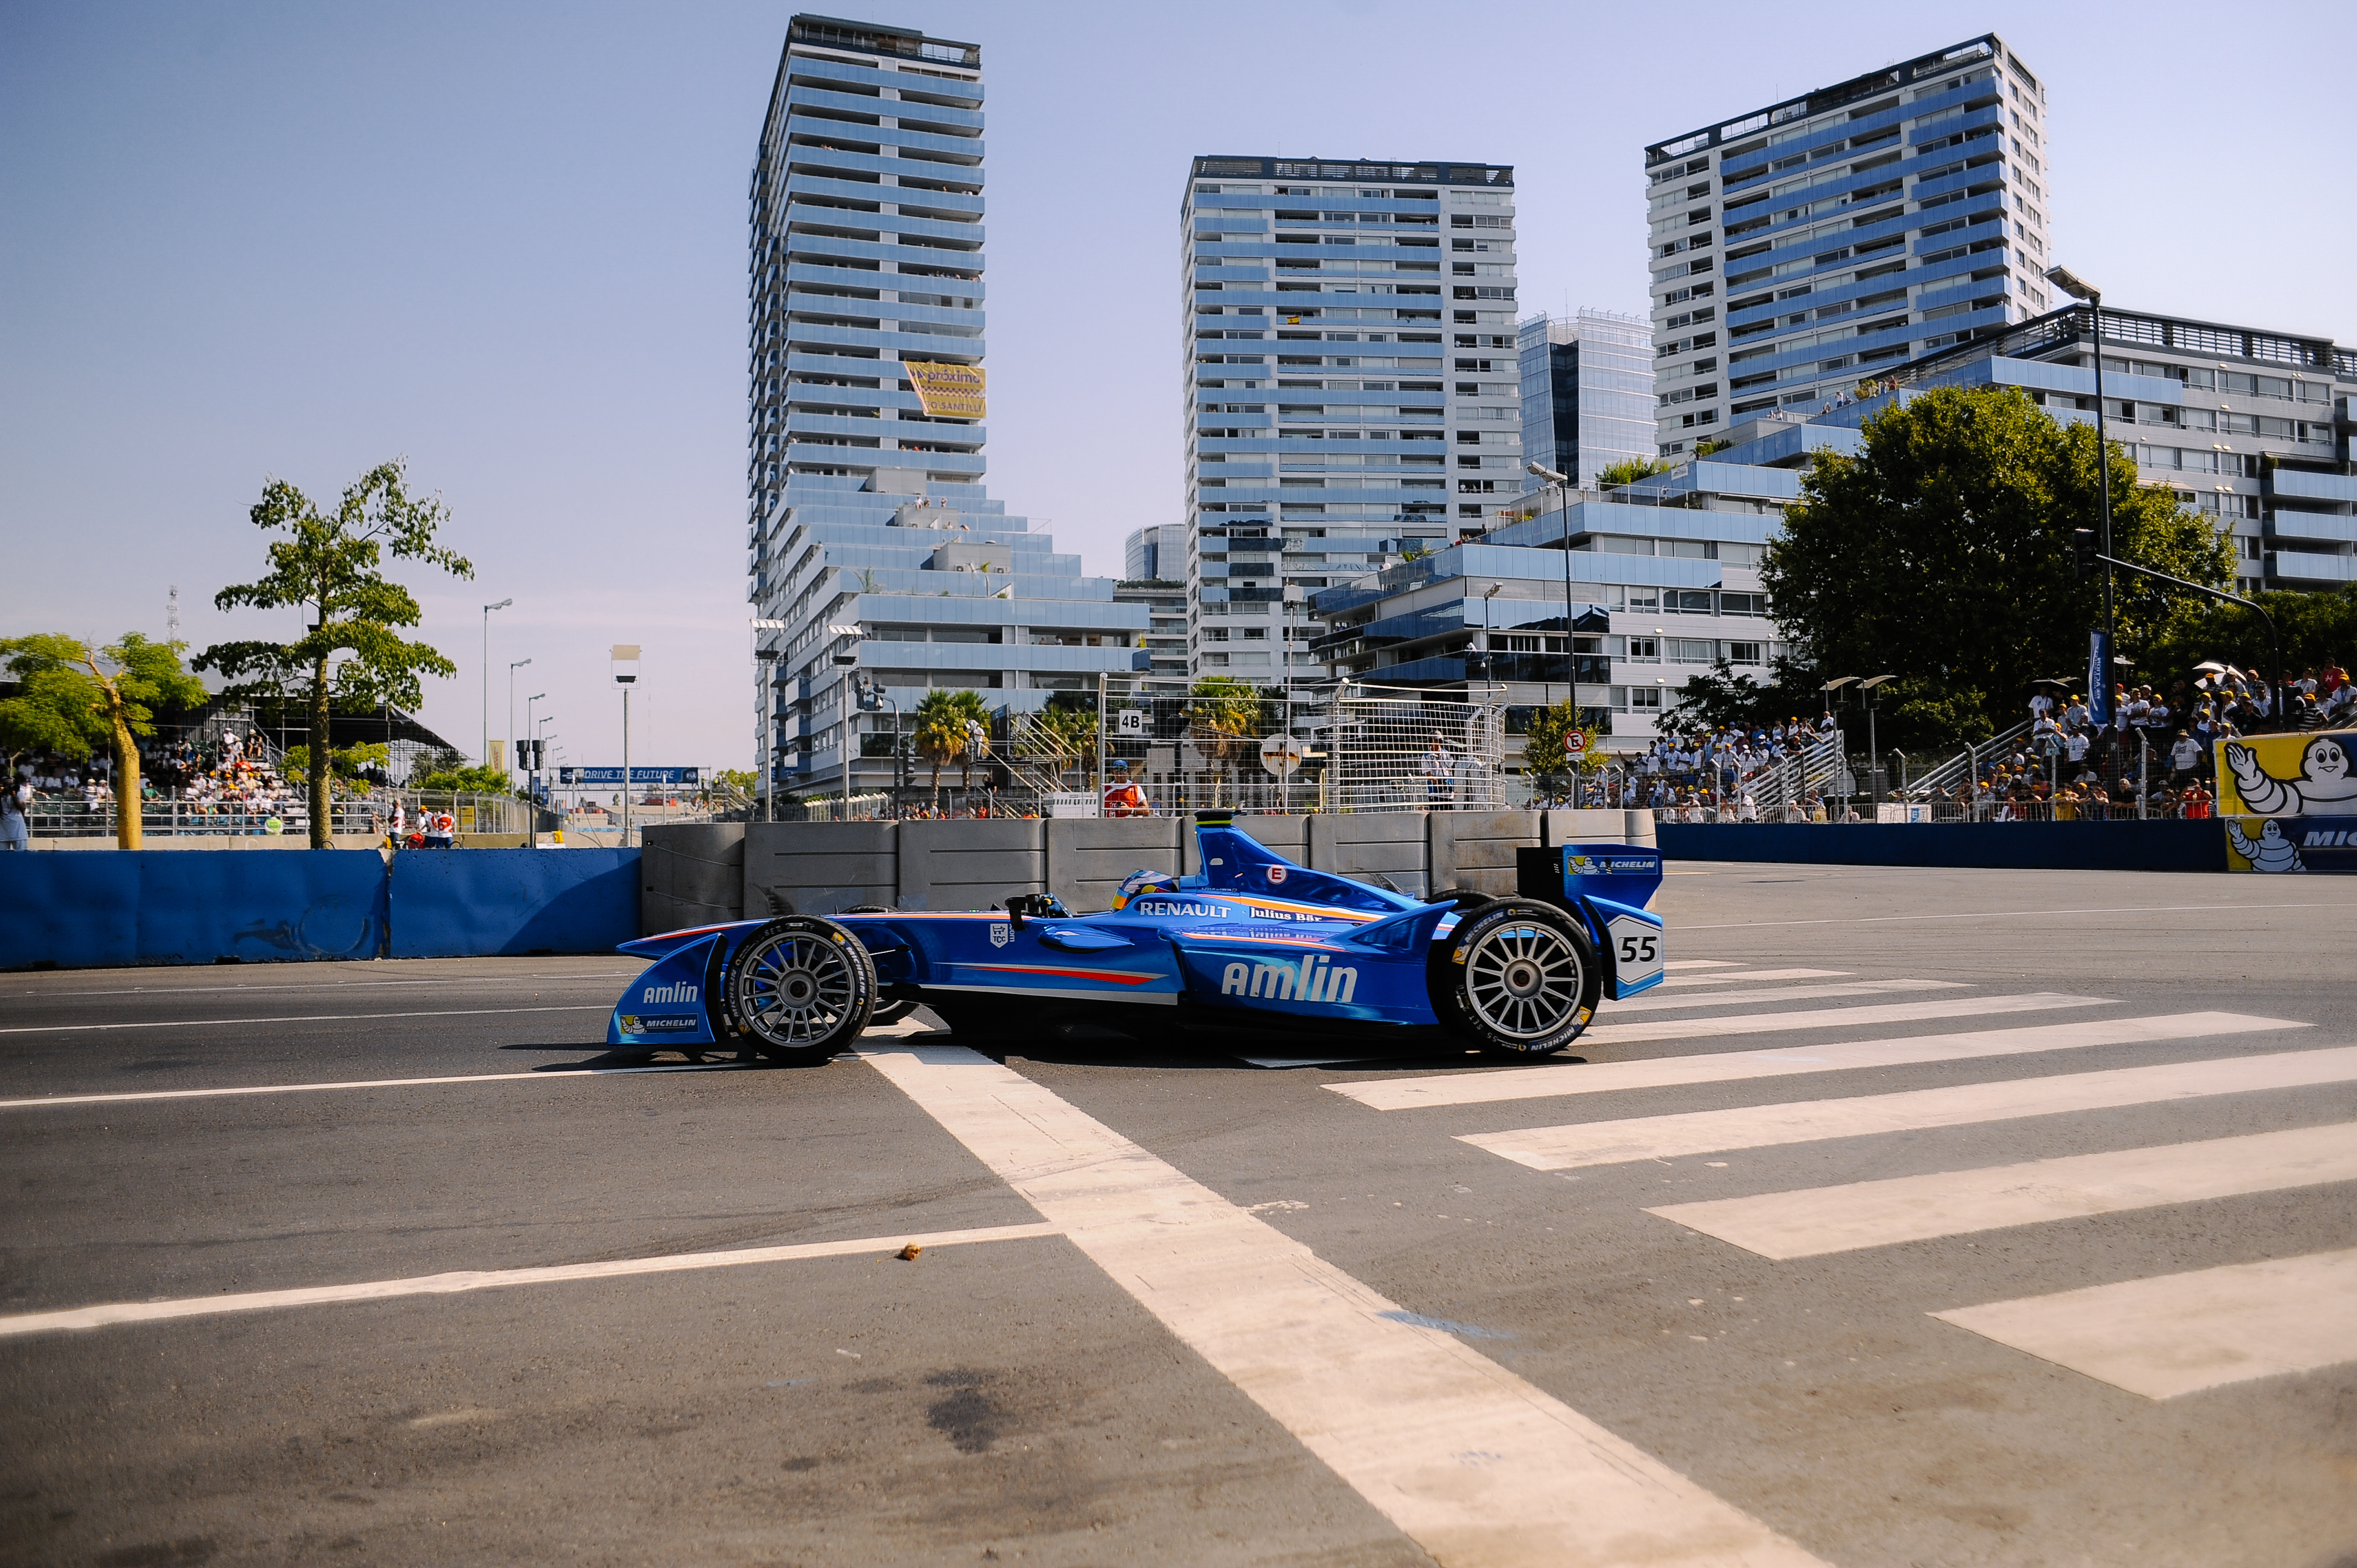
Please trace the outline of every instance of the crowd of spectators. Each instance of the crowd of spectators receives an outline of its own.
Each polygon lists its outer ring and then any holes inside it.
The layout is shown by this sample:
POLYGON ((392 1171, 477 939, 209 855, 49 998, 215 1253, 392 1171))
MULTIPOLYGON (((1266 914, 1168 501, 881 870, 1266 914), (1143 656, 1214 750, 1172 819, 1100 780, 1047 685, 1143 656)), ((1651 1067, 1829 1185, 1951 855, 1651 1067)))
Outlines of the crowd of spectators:
MULTIPOLYGON (((142 739, 140 794, 146 809, 168 803, 176 818, 240 831, 263 831, 260 825, 275 818, 287 832, 308 821, 302 790, 281 775, 259 730, 248 735, 231 728, 213 740, 142 739)), ((116 799, 111 758, 101 756, 80 761, 39 752, 18 758, 16 782, 30 790, 25 810, 34 821, 48 818, 67 828, 110 814, 116 799)))

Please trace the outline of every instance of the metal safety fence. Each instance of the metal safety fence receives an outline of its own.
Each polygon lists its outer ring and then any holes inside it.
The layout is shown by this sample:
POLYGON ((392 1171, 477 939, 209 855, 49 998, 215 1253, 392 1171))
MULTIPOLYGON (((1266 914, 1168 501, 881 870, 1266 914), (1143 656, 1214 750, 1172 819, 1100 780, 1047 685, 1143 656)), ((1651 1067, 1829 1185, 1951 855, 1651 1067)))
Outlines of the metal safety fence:
MULTIPOLYGON (((1292 692, 1262 690, 1239 682, 1183 695, 1105 695, 1102 725, 1095 703, 1082 699, 1010 717, 990 746, 1002 811, 1034 804, 1041 815, 1172 815, 1206 808, 1292 813, 1502 809, 1509 804, 1503 706, 1459 700, 1459 694, 1356 684, 1292 692)), ((962 757, 945 768, 956 791, 919 789, 913 804, 921 810, 938 796, 973 794, 962 757)))

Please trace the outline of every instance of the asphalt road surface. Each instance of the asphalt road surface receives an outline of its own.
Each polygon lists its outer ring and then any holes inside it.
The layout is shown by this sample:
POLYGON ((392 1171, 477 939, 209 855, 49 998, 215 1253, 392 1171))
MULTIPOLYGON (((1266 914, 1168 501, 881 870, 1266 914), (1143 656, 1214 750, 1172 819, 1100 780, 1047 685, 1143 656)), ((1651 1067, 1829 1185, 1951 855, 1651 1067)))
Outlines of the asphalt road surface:
POLYGON ((611 1058, 597 1042, 630 961, 572 958, 0 975, 0 1558, 11 1563, 1158 1563, 2345 1565, 2357 1562, 2357 880, 1678 865, 1666 887, 1674 983, 1603 1014, 1570 1060, 1506 1069, 1452 1055, 1345 1061, 1309 1038, 960 1041, 916 1019, 816 1069, 611 1058))

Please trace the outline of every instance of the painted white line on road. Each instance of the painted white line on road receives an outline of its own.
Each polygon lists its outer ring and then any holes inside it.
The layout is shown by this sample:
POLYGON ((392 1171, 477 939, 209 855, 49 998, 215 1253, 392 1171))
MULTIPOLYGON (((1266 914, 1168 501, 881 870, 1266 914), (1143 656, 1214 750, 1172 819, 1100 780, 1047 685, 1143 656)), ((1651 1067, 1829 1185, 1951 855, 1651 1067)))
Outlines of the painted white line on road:
POLYGON ((375 1301, 418 1295, 456 1294, 526 1285, 599 1280, 855 1255, 895 1252, 908 1245, 929 1248, 1054 1236, 1053 1225, 1030 1223, 999 1227, 495 1271, 464 1271, 398 1279, 162 1301, 117 1303, 82 1308, 0 1316, 0 1337, 300 1306, 375 1301))
POLYGON ((2343 1123, 2205 1141, 2047 1159, 1996 1166, 1653 1208, 1646 1211, 1762 1256, 1783 1260, 2217 1198, 2357 1180, 2357 1123, 2343 1123))
POLYGON ((1673 974, 1664 979, 1663 986, 1715 985, 1738 982, 1778 981, 1842 977, 1853 972, 1803 968, 1784 969, 1737 969, 1731 972, 1714 974, 1673 974))
POLYGON ((2357 1249, 2180 1273, 1931 1314, 1934 1317, 2047 1361, 2156 1401, 2228 1384, 2357 1360, 2357 1249))
POLYGON ((1551 1170, 1942 1127, 2357 1080, 2357 1046, 1974 1084, 1883 1095, 1769 1105, 1459 1136, 1465 1142, 1535 1169, 1551 1170))
POLYGON ((345 1080, 59 1096, 0 1101, 0 1111, 81 1105, 234 1097, 332 1090, 422 1087, 472 1083, 571 1080, 600 1077, 663 1073, 751 1070, 765 1067, 763 1063, 736 1061, 642 1065, 630 1067, 550 1069, 493 1074, 454 1075, 364 1080, 345 1080))
POLYGON ((1920 1064, 2306 1027, 2303 1021, 2217 1012, 2200 1012, 1807 1046, 1782 1049, 1666 1057, 1612 1063, 1577 1063, 1329 1084, 1325 1088, 1375 1110, 1393 1111, 1569 1096, 1920 1064))
POLYGON ((1021 1075, 961 1047, 912 1045, 862 1055, 1038 1209, 1118 1284, 1441 1563, 1486 1568, 1624 1564, 1806 1564, 1818 1561, 1672 1469, 1437 1328, 1429 1326, 1289 1238, 1021 1075))
POLYGON ((2115 907, 2084 908, 1964 912, 1899 917, 1865 917, 1786 920, 1743 921, 1701 925, 1680 924, 1679 930, 1766 929, 1833 923, 1884 923, 1918 920, 2030 918, 2096 914, 2300 909, 2304 908, 2347 909, 2347 905, 2329 903, 2258 903, 2211 906, 2115 907))
POLYGON ((100 1024, 0 1027, 0 1036, 9 1035, 105 1032, 141 1029, 242 1026, 248 1026, 311 1022, 350 1022, 391 1019, 582 1011, 612 1012, 612 1004, 597 1004, 446 1010, 233 1018, 124 1022, 100 1024))
POLYGON ((1939 989, 1964 989, 1964 983, 1905 978, 1737 991, 1698 995, 1644 996, 1611 1004, 1615 1016, 1631 1012, 1680 1008, 1696 1008, 1900 993, 1939 989))
POLYGON ((623 972, 591 972, 579 974, 462 975, 425 979, 296 983, 280 984, 230 983, 206 986, 133 987, 75 991, 38 988, 0 992, 0 1000, 38 1001, 48 999, 101 996, 155 996, 175 994, 213 994, 229 998, 264 993, 296 992, 335 992, 419 986, 451 987, 493 985, 519 985, 530 981, 605 981, 635 979, 643 970, 623 972))

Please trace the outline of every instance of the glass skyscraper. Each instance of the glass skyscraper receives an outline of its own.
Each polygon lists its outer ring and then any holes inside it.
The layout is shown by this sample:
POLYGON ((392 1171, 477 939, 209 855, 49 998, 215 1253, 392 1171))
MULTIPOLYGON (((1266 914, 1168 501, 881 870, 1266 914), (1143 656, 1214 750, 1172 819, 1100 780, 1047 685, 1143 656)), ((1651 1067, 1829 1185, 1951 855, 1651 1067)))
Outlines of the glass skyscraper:
POLYGON ((1145 607, 1114 602, 1113 580, 1081 576, 1080 563, 985 492, 983 85, 979 48, 896 27, 799 15, 791 21, 752 174, 749 219, 748 597, 766 628, 759 723, 764 768, 783 787, 867 789, 891 780, 899 725, 931 688, 976 688, 1000 714, 1036 710, 1060 690, 1094 694, 1100 671, 1128 672, 1149 620, 1145 607), (846 687, 863 675, 882 693, 870 712, 846 705, 846 687))
POLYGON ((1181 205, 1190 666, 1196 676, 1232 675, 1269 685, 1320 675, 1306 596, 1408 553, 1434 550, 1492 526, 1523 491, 1512 169, 1500 166, 1208 156, 1193 159, 1181 205))
POLYGON ((1522 320, 1518 328, 1524 456, 1570 478, 1577 489, 1595 489, 1600 471, 1616 463, 1655 456, 1652 328, 1641 317, 1584 307, 1570 320, 1540 314, 1522 320))
POLYGON ((2048 172, 2043 85, 1993 33, 1646 147, 1659 452, 1683 454, 1747 417, 1784 409, 1816 413, 1884 371, 1996 326, 2019 322, 2048 309, 2048 172))

